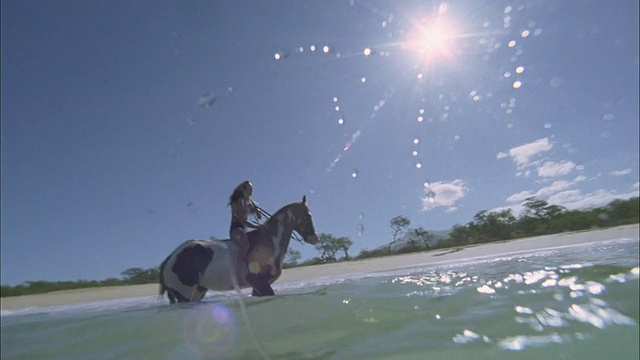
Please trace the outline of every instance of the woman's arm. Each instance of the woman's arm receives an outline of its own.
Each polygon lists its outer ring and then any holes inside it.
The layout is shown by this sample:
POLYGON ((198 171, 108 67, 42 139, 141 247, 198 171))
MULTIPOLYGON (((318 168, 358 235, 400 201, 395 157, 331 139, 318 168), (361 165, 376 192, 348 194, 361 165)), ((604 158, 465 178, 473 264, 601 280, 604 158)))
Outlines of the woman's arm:
POLYGON ((241 223, 243 227, 248 228, 257 229, 261 224, 255 224, 248 221, 248 216, 251 214, 257 214, 258 219, 262 218, 261 217, 254 202, 250 200, 250 202, 246 202, 243 200, 232 203, 231 205, 233 217, 239 222, 241 223))
POLYGON ((259 210, 259 208, 258 203, 253 200, 249 200, 251 201, 250 205, 252 210, 252 213, 256 216, 258 220, 261 220, 262 218, 262 214, 259 210))

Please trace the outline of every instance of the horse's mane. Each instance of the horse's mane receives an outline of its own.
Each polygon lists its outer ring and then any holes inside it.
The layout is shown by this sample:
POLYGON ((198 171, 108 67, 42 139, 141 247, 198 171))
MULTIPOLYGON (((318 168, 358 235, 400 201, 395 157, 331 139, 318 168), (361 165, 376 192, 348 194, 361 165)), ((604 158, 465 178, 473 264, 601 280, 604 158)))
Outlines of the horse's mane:
POLYGON ((290 208, 295 206, 298 205, 304 205, 300 202, 293 202, 286 205, 285 205, 275 212, 267 221, 272 220, 270 219, 274 218, 281 213, 282 213, 290 208))
POLYGON ((247 236, 251 239, 252 237, 255 238, 257 234, 261 232, 261 231, 265 231, 267 227, 272 225, 278 221, 278 216, 293 207, 298 206, 305 205, 301 202, 293 202, 283 206, 268 218, 265 222, 260 225, 260 227, 247 232, 247 236))

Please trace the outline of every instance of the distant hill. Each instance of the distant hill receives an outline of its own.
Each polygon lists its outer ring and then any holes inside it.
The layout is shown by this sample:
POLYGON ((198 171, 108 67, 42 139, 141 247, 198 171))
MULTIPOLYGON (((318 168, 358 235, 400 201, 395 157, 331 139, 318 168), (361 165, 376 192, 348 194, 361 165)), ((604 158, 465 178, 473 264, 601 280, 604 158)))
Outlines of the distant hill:
MULTIPOLYGON (((427 230, 433 237, 428 243, 429 247, 434 247, 438 243, 443 240, 447 239, 451 230, 450 229, 446 230, 427 230)), ((391 246, 391 252, 396 251, 408 245, 411 237, 409 233, 400 238, 394 243, 391 246)), ((389 247, 389 243, 388 243, 373 250, 383 249, 387 249, 389 247)), ((424 246, 423 242, 418 242, 417 245, 420 246, 424 246)))

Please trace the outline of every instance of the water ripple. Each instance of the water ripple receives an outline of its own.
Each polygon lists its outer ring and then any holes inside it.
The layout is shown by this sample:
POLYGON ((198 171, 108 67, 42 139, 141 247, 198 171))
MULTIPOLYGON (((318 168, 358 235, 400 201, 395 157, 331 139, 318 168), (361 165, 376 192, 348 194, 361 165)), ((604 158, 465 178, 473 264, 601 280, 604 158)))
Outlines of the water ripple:
MULTIPOLYGON (((499 308, 506 303, 512 303, 511 320, 513 324, 508 331, 492 328, 488 323, 479 328, 462 328, 451 335, 453 343, 466 346, 472 343, 493 344, 502 350, 519 351, 532 347, 581 341, 589 338, 589 329, 604 330, 611 326, 637 326, 636 320, 611 307, 602 297, 607 295, 609 287, 639 279, 639 267, 626 268, 623 272, 620 266, 600 265, 587 261, 532 268, 537 263, 520 259, 509 259, 511 264, 516 260, 521 269, 501 274, 499 266, 493 267, 495 273, 474 273, 474 267, 465 268, 465 271, 425 271, 415 274, 393 277, 389 283, 402 287, 404 296, 410 298, 436 298, 440 296, 452 300, 455 293, 457 303, 462 298, 467 299, 459 306, 466 306, 458 316, 467 319, 481 309, 483 318, 493 317, 495 322, 502 321, 502 312, 499 308), (497 308, 495 312, 488 311, 493 307, 497 308), (489 301, 479 303, 478 299, 489 301), (467 292, 473 290, 475 295, 467 292)), ((434 310, 436 319, 457 318, 455 314, 434 310)))

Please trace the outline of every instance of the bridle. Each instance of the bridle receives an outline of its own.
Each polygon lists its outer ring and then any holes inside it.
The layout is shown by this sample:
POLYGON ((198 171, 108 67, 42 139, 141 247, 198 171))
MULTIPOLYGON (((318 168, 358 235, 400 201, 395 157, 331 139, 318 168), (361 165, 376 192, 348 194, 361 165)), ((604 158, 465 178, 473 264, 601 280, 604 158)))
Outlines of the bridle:
MULTIPOLYGON (((272 216, 271 214, 262 208, 256 205, 255 207, 266 219, 270 219, 272 216)), ((297 241, 301 243, 304 243, 303 239, 301 239, 302 236, 295 230, 293 230, 291 237, 297 241)), ((281 220, 276 219, 276 221, 280 221, 281 220)))

